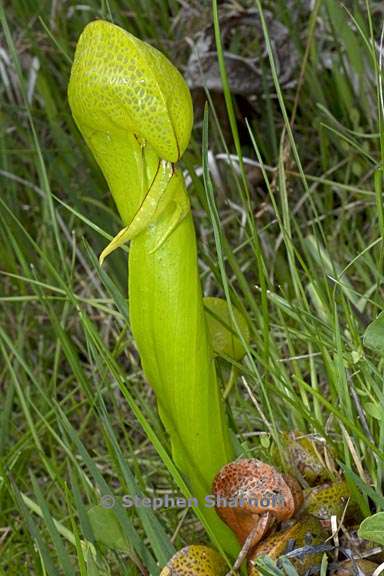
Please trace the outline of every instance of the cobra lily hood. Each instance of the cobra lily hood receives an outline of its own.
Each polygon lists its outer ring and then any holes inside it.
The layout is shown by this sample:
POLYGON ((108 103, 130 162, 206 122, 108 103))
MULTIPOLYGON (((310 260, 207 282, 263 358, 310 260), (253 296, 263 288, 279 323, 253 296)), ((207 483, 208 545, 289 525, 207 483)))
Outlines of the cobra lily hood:
POLYGON ((80 37, 77 46, 68 91, 69 102, 75 119, 81 132, 87 137, 91 131, 113 132, 118 129, 134 133, 137 137, 153 147, 159 157, 171 162, 177 162, 188 145, 193 119, 191 98, 188 88, 179 72, 159 51, 138 39, 118 26, 105 21, 98 20, 87 25, 80 37))

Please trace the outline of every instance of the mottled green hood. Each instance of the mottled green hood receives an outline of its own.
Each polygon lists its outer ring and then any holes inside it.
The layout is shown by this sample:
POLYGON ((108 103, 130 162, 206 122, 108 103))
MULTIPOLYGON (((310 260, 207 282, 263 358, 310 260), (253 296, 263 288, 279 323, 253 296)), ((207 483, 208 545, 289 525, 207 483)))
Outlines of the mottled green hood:
POLYGON ((108 22, 98 20, 87 25, 80 37, 77 46, 68 89, 69 102, 75 119, 81 132, 88 136, 91 130, 113 133, 117 130, 128 131, 152 147, 160 158, 173 162, 178 161, 188 145, 193 119, 191 98, 187 85, 177 69, 157 50, 146 44, 121 28, 108 22))

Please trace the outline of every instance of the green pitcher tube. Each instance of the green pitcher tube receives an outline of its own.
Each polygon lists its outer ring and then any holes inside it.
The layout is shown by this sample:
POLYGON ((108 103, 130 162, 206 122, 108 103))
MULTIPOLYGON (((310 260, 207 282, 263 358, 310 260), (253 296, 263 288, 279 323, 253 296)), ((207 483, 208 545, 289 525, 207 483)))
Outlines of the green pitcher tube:
POLYGON ((102 258, 126 241, 131 240, 129 255, 129 311, 131 327, 140 356, 145 376, 155 392, 160 416, 171 442, 173 459, 189 485, 193 496, 199 499, 201 510, 225 550, 234 557, 239 548, 236 538, 218 517, 213 509, 204 505, 204 498, 211 493, 211 484, 215 475, 224 464, 233 459, 233 452, 217 380, 212 349, 208 336, 199 277, 195 233, 189 202, 182 175, 176 164, 188 145, 193 119, 190 93, 182 77, 177 70, 161 53, 115 25, 102 21, 95 21, 86 26, 78 41, 68 89, 69 103, 77 125, 98 163, 106 179, 125 227, 103 252, 102 258))

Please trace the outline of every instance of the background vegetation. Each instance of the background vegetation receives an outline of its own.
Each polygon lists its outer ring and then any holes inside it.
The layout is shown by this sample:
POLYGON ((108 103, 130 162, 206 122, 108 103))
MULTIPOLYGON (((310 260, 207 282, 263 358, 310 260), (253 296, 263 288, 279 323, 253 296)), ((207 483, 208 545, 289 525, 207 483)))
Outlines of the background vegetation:
POLYGON ((365 514, 383 508, 384 397, 382 356, 363 345, 364 328, 383 310, 383 245, 384 223, 382 179, 384 144, 381 72, 383 7, 381 1, 335 0, 235 0, 212 5, 206 0, 85 0, 81 5, 71 1, 15 0, 0 9, 2 28, 0 50, 1 101, 0 196, 0 374, 1 390, 0 443, 0 572, 10 574, 123 574, 156 573, 174 551, 186 544, 204 541, 206 537, 192 510, 118 510, 120 528, 94 509, 100 530, 88 509, 98 504, 101 495, 181 493, 168 454, 168 441, 156 415, 154 395, 145 383, 128 325, 126 253, 113 254, 101 271, 96 256, 120 225, 105 182, 75 126, 65 97, 75 42, 86 23, 95 18, 108 18, 164 51, 183 72, 193 91, 196 123, 191 144, 183 160, 197 228, 202 282, 206 295, 225 295, 247 315, 252 337, 244 363, 218 362, 238 452, 270 461, 283 429, 319 435, 334 452, 365 514), (203 121, 204 100, 209 99, 209 123, 203 121), (202 146, 203 127, 210 136, 202 146))

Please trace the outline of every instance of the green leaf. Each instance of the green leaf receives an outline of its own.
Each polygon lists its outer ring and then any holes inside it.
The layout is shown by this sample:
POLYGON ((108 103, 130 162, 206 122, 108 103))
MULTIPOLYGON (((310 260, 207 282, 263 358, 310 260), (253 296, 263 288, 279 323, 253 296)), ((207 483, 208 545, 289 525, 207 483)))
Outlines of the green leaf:
POLYGON ((127 552, 131 550, 129 543, 125 537, 122 530, 118 519, 115 513, 112 509, 105 508, 100 505, 95 505, 88 510, 88 517, 91 525, 95 540, 111 549, 125 551, 127 552))
POLYGON ((379 544, 384 546, 384 512, 380 512, 363 520, 358 531, 358 535, 359 537, 379 544))
POLYGON ((384 352, 384 312, 382 312, 373 322, 369 324, 365 332, 363 337, 363 341, 365 346, 374 350, 377 352, 384 352))
POLYGON ((382 420, 382 409, 379 404, 371 402, 367 402, 365 405, 365 411, 372 417, 380 421, 382 420))
POLYGON ((97 564, 94 558, 94 556, 90 550, 87 550, 86 555, 87 571, 87 575, 90 576, 100 576, 100 572, 99 572, 97 564))
MULTIPOLYGON (((219 356, 229 356, 235 360, 240 360, 246 353, 242 343, 236 333, 236 329, 232 321, 228 305, 225 299, 211 297, 207 297, 203 299, 206 312, 206 317, 211 343, 215 354, 219 356)), ((234 315, 244 341, 248 342, 250 337, 248 324, 246 320, 239 310, 232 306, 234 315)))

